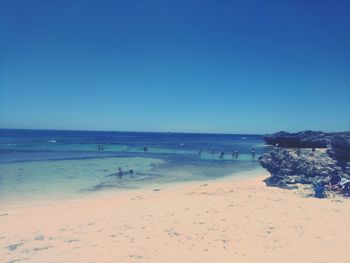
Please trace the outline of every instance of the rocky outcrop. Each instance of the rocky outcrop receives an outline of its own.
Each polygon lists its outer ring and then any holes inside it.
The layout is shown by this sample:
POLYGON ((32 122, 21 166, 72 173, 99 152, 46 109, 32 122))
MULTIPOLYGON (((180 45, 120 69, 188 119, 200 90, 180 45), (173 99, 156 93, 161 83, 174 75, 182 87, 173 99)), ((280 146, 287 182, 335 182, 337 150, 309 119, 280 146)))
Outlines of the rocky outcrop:
POLYGON ((279 147, 300 148, 326 148, 331 144, 335 137, 339 136, 342 137, 350 136, 350 132, 336 133, 325 133, 321 131, 303 131, 295 133, 290 133, 282 131, 272 134, 266 134, 263 138, 267 144, 272 145, 278 145, 279 147))
POLYGON ((264 140, 269 144, 279 146, 273 148, 271 152, 266 153, 259 157, 260 164, 270 172, 271 176, 265 180, 266 184, 270 186, 275 186, 285 188, 293 188, 296 183, 306 184, 327 183, 332 176, 339 178, 345 178, 350 179, 350 132, 334 133, 325 133, 318 131, 304 131, 302 132, 294 133, 280 132, 264 136, 264 140), (328 149, 302 149, 300 148, 327 148, 328 149))
POLYGON ((310 184, 320 182, 326 183, 331 175, 338 175, 350 179, 350 162, 339 162, 333 158, 325 151, 318 150, 314 152, 310 150, 295 150, 279 148, 276 147, 270 152, 259 157, 260 164, 270 172, 272 176, 265 180, 266 184, 270 186, 275 186, 285 188, 292 188, 295 183, 310 184))
POLYGON ((329 149, 328 153, 334 158, 340 161, 350 161, 350 136, 342 135, 336 135, 338 136, 334 136, 331 141, 331 146, 329 149))

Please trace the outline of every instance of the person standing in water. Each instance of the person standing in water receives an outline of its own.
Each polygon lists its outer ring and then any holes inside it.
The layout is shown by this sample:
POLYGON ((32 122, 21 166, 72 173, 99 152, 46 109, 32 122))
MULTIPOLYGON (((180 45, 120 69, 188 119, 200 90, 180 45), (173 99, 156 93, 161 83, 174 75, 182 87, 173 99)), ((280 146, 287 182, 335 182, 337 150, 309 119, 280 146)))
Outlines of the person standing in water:
POLYGON ((224 151, 222 151, 219 157, 222 158, 224 157, 224 151))
POLYGON ((238 150, 236 150, 235 153, 235 157, 238 158, 238 150))
POLYGON ((118 173, 117 173, 119 178, 120 178, 124 175, 123 174, 121 167, 118 167, 118 173))
POLYGON ((255 149, 253 147, 251 150, 252 157, 254 158, 255 156, 255 149))

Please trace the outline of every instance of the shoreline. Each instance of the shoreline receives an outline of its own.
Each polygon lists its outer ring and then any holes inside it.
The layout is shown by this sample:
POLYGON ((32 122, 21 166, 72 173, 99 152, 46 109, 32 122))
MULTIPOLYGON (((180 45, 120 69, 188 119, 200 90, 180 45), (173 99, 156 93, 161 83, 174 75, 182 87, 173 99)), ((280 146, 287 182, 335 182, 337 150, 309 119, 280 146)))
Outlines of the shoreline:
POLYGON ((145 189, 104 195, 78 200, 66 200, 33 206, 1 208, 0 216, 0 262, 24 261, 29 262, 177 262, 233 262, 296 262, 334 262, 335 257, 338 263, 347 262, 350 238, 346 231, 350 217, 350 202, 345 202, 340 199, 325 199, 305 198, 305 190, 290 190, 268 187, 262 181, 266 176, 262 174, 258 177, 233 181, 228 179, 206 182, 194 182, 154 191, 145 189))
POLYGON ((100 190, 98 191, 67 195, 60 195, 50 198, 41 197, 37 197, 30 199, 23 197, 22 198, 5 200, 5 201, 0 200, 0 209, 5 208, 17 207, 38 206, 49 204, 53 204, 68 201, 72 201, 87 200, 102 197, 114 197, 117 195, 131 194, 146 191, 160 190, 181 188, 195 184, 202 184, 215 182, 234 181, 244 180, 246 179, 264 176, 268 176, 269 174, 266 170, 261 167, 259 167, 249 170, 236 172, 229 175, 223 176, 216 178, 212 178, 204 180, 182 181, 172 182, 168 183, 164 183, 146 184, 139 188, 113 188, 100 190))

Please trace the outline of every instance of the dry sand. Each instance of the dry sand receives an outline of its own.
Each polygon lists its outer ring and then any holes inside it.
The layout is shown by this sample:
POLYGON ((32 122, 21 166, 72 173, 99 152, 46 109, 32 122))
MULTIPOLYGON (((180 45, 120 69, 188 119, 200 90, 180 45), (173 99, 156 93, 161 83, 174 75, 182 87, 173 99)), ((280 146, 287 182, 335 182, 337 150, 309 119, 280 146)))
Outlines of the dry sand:
POLYGON ((18 204, 1 204, 0 213, 0 262, 87 262, 250 262, 350 262, 350 200, 335 198, 322 200, 306 197, 308 190, 288 190, 266 187, 262 180, 267 175, 263 175, 253 179, 206 182, 199 182, 169 187, 156 191, 149 189, 102 195, 80 200, 65 200, 53 202, 18 204))

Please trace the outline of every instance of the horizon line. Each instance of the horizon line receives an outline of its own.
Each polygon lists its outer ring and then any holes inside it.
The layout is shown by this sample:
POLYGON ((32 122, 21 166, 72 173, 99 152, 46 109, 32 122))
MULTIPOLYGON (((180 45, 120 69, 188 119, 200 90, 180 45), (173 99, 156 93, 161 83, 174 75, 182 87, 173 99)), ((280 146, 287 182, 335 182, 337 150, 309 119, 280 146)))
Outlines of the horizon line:
POLYGON ((91 132, 119 132, 140 133, 160 133, 181 134, 209 134, 230 135, 259 135, 270 134, 268 133, 237 133, 217 132, 183 132, 175 131, 177 132, 167 131, 140 131, 120 130, 94 130, 74 129, 57 129, 37 128, 6 128, 0 127, 0 130, 21 130, 42 131, 62 131, 91 132))

